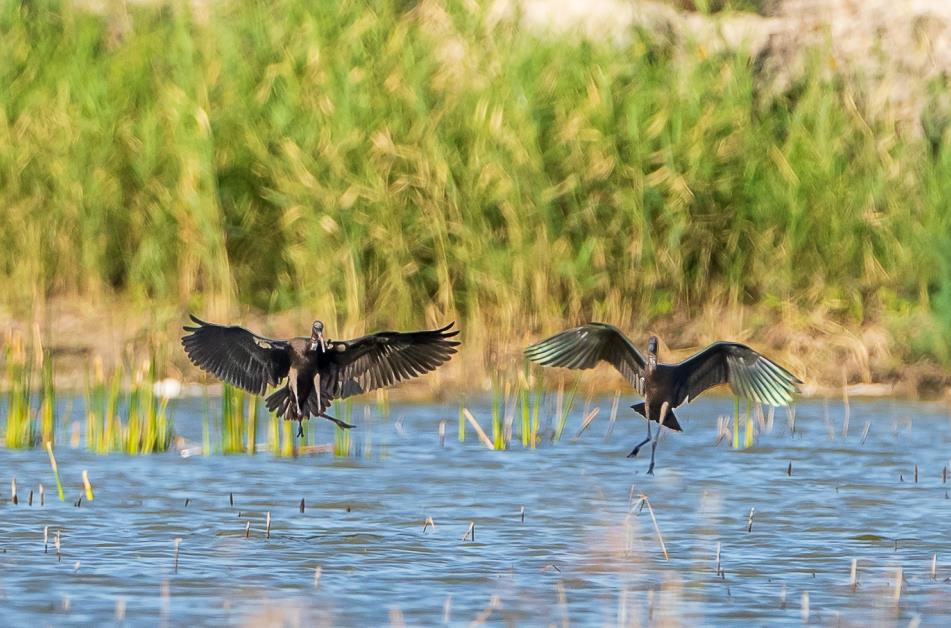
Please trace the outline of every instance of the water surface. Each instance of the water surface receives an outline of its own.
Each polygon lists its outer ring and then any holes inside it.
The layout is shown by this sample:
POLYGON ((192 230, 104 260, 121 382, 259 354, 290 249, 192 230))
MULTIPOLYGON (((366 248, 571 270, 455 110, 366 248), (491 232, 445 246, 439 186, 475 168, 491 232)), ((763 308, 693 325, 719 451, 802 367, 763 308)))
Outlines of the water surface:
MULTIPOLYGON (((94 455, 61 443, 56 454, 68 496, 59 503, 45 451, 0 451, 0 482, 16 477, 21 503, 0 502, 0 612, 8 624, 83 624, 121 619, 128 623, 438 624, 501 623, 561 624, 726 623, 801 623, 808 595, 808 620, 817 624, 949 625, 951 614, 951 502, 941 474, 951 455, 951 421, 944 405, 885 401, 851 403, 848 434, 843 437, 843 409, 840 402, 800 402, 793 432, 782 411, 752 449, 732 450, 728 438, 717 445, 717 416, 733 411, 730 400, 712 397, 678 410, 686 432, 663 435, 655 477, 645 476, 647 460, 624 457, 645 433, 643 421, 624 409, 608 437, 609 400, 603 400, 601 414, 582 437, 573 441, 584 408, 576 408, 561 441, 532 450, 487 451, 469 428, 464 444, 457 440, 456 406, 394 405, 388 418, 376 417, 374 408, 353 432, 354 456, 310 455, 284 460, 268 454, 182 457, 178 452, 138 457, 94 455), (76 507, 84 468, 95 486, 95 500, 76 507), (41 482, 47 487, 46 505, 26 506, 27 493, 41 482), (670 558, 665 560, 642 493, 648 497, 670 558), (857 588, 850 586, 850 566, 857 559, 857 588), (61 534, 61 555, 57 561, 52 536, 61 534), (445 443, 439 443, 438 423, 447 421, 445 443), (49 553, 44 553, 43 527, 50 529, 49 553), (271 513, 271 538, 265 538, 265 517, 271 513), (937 554, 937 578, 931 579, 932 555, 937 554), (902 569, 903 585, 896 596, 897 570, 902 569), (462 539, 474 522, 474 540, 462 539), (181 539, 176 573, 175 539, 181 539)), ((202 401, 173 402, 176 431, 195 444, 202 440, 202 401)), ((331 425, 310 423, 309 431, 318 442, 332 442, 331 425)), ((472 410, 488 430, 488 407, 474 403, 472 410)))

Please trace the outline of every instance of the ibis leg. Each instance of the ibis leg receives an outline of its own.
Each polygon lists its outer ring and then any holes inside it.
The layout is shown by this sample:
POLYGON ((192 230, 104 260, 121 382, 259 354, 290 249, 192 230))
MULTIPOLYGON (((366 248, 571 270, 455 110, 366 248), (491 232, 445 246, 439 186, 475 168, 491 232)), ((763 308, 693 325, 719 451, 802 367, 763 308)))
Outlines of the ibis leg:
POLYGON ((323 408, 322 398, 321 377, 319 369, 315 374, 313 379, 314 391, 317 397, 317 408, 319 409, 323 408))
POLYGON ((655 457, 655 453, 660 433, 660 429, 658 429, 656 435, 652 441, 651 446, 651 457, 649 467, 647 473, 649 475, 654 475, 655 457))
POLYGON ((637 456, 641 447, 646 444, 652 440, 650 421, 648 418, 647 423, 647 436, 644 440, 637 444, 627 457, 633 457, 637 456))
POLYGON ((346 422, 333 417, 325 413, 321 413, 319 416, 333 422, 340 427, 344 429, 349 429, 355 426, 346 422))
POLYGON ((297 416, 301 417, 303 413, 300 406, 300 401, 298 391, 297 372, 293 369, 289 372, 288 383, 288 387, 292 395, 297 416))
POLYGON ((663 426, 669 409, 669 404, 666 400, 662 405, 659 421, 659 425, 655 436, 651 444, 651 458, 649 468, 647 472, 648 475, 654 475, 655 457, 655 453, 661 431, 661 426, 663 426))

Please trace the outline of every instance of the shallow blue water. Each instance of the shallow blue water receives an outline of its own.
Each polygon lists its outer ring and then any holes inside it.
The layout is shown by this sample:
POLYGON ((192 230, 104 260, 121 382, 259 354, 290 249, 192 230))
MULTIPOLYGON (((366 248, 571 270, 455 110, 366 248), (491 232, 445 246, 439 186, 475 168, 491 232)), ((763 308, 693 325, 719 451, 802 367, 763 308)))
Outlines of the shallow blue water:
MULTIPOLYGON (((604 624, 683 623, 801 623, 808 594, 808 621, 820 624, 949 625, 951 609, 951 500, 941 472, 951 457, 951 418, 942 404, 852 401, 848 436, 843 437, 841 402, 804 401, 798 405, 794 434, 781 411, 753 448, 733 451, 727 438, 717 446, 717 415, 732 413, 731 400, 711 397, 677 411, 686 432, 665 434, 659 444, 656 476, 645 476, 647 460, 624 457, 644 435, 644 422, 623 409, 610 437, 606 437, 611 399, 601 400, 602 412, 580 439, 572 440, 584 409, 573 412, 562 440, 533 450, 488 451, 469 429, 464 443, 458 443, 455 405, 394 405, 389 418, 374 417, 374 409, 355 408, 354 457, 343 459, 326 454, 279 460, 264 452, 255 456, 97 456, 61 443, 56 454, 68 497, 59 503, 45 451, 0 451, 0 482, 16 477, 21 504, 0 501, 0 614, 9 625, 122 621, 129 623, 425 624, 486 622, 604 624), (95 487, 95 500, 75 508, 85 468, 95 487), (648 509, 639 505, 639 494, 647 494, 670 558, 664 559, 648 509), (27 493, 41 482, 47 487, 46 506, 26 506, 27 493), (857 558, 858 588, 850 587, 850 565, 857 558), (444 447, 436 433, 441 418, 447 421, 444 447), (52 539, 60 531, 62 553, 58 561, 52 539), (49 554, 43 552, 43 527, 50 529, 49 554), (265 539, 265 513, 271 514, 271 538, 265 539), (931 579, 931 560, 937 552, 937 579, 931 579), (897 569, 905 580, 896 599, 897 569), (177 574, 174 539, 181 538, 177 574), (475 541, 462 539, 472 522, 475 541), (723 574, 715 573, 718 544, 723 574), (428 516, 437 527, 422 531, 428 516)), ((201 400, 174 402, 175 429, 193 443, 202 441, 201 400)), ((332 442, 331 425, 310 423, 308 433, 319 442, 332 442)), ((488 407, 472 404, 473 412, 488 430, 488 407)))

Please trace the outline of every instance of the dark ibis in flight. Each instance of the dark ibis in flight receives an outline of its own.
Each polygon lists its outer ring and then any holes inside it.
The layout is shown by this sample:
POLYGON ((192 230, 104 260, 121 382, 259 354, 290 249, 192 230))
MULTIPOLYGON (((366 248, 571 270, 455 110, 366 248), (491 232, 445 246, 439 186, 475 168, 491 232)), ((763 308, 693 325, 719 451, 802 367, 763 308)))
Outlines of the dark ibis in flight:
POLYGON ((450 330, 452 323, 439 329, 410 332, 384 331, 349 340, 331 340, 324 335, 324 323, 315 320, 309 337, 297 337, 285 340, 265 338, 241 327, 212 324, 191 316, 194 325, 183 327, 187 334, 181 339, 185 352, 194 364, 224 381, 254 394, 263 395, 269 386, 278 386, 286 377, 288 382, 266 398, 267 408, 285 419, 299 421, 298 437, 303 435, 303 421, 311 416, 325 418, 344 428, 353 426, 328 415, 326 411, 334 399, 348 397, 391 385, 432 371, 448 361, 460 343, 452 339, 459 330, 450 330))
POLYGON ((592 369, 602 360, 614 366, 645 400, 630 407, 647 418, 648 437, 636 446, 628 456, 636 456, 642 446, 651 441, 651 458, 648 474, 653 474, 657 438, 651 436, 651 421, 659 422, 657 437, 662 426, 677 431, 683 431, 672 409, 691 401, 708 389, 721 384, 729 384, 734 394, 764 404, 775 406, 788 406, 801 381, 787 370, 751 348, 740 343, 719 341, 677 364, 665 364, 657 362, 657 337, 651 336, 648 341, 646 359, 629 339, 616 327, 602 323, 591 323, 563 331, 526 349, 525 356, 541 365, 581 369, 592 369))

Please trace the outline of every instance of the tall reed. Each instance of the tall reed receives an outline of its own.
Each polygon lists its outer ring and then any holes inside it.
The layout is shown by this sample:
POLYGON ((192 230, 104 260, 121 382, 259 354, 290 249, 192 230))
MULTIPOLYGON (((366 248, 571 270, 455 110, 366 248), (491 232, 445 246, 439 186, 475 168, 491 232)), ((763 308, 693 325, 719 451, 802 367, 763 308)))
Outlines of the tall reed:
POLYGON ((459 313, 466 325, 516 339, 527 321, 544 331, 560 328, 566 320, 609 319, 627 328, 678 312, 685 317, 712 306, 752 305, 770 322, 777 314, 826 315, 857 328, 873 320, 910 337, 894 348, 951 361, 951 252, 947 206, 951 168, 947 133, 929 126, 928 144, 913 133, 898 134, 888 115, 872 116, 818 53, 792 91, 769 97, 753 60, 742 54, 687 55, 690 44, 634 31, 627 40, 542 37, 515 17, 501 19, 479 2, 391 3, 277 1, 266 8, 250 0, 202 4, 200 20, 182 3, 151 2, 87 12, 77 2, 7 2, 0 10, 0 181, 0 266, 3 301, 28 304, 36 294, 119 295, 144 302, 228 304, 238 299, 267 310, 324 302, 349 323, 368 316, 367 326, 417 324, 423 302, 441 316, 459 313), (125 15, 135 28, 116 32, 125 15))
POLYGON ((53 377, 54 367, 50 352, 42 346, 38 328, 34 327, 33 339, 29 348, 21 334, 10 331, 5 335, 3 346, 5 397, 5 420, 3 442, 7 448, 26 448, 33 447, 42 442, 54 443, 56 426, 56 391, 53 377), (39 387, 34 383, 38 377, 39 387))
POLYGON ((128 381, 128 389, 123 400, 124 370, 120 364, 115 366, 110 377, 106 378, 101 360, 95 357, 92 377, 88 377, 85 396, 86 404, 86 448, 97 453, 108 453, 119 452, 134 455, 165 451, 171 446, 173 431, 172 423, 169 415, 167 398, 158 398, 155 393, 156 371, 155 358, 150 358, 133 371, 128 381))
POLYGON ((553 439, 555 441, 560 441, 568 420, 569 415, 573 407, 577 391, 577 382, 567 391, 567 397, 565 397, 565 390, 563 385, 559 386, 557 393, 556 404, 556 424, 553 439))
POLYGON ((222 392, 220 433, 221 437, 221 451, 226 454, 235 453, 246 453, 253 454, 256 450, 256 439, 258 404, 258 399, 256 395, 252 395, 239 388, 225 384, 222 392))
POLYGON ((5 408, 6 412, 4 438, 5 445, 9 448, 22 448, 35 446, 36 436, 36 424, 31 412, 31 405, 33 390, 33 369, 22 336, 11 332, 6 335, 4 346, 4 352, 6 392, 5 408))
MULTIPOLYGON (((351 435, 351 429, 345 429, 338 426, 334 425, 334 455, 340 457, 346 457, 350 456, 352 452, 351 435)), ((336 399, 333 406, 334 416, 348 423, 351 423, 353 403, 352 398, 348 398, 342 401, 336 399)))

